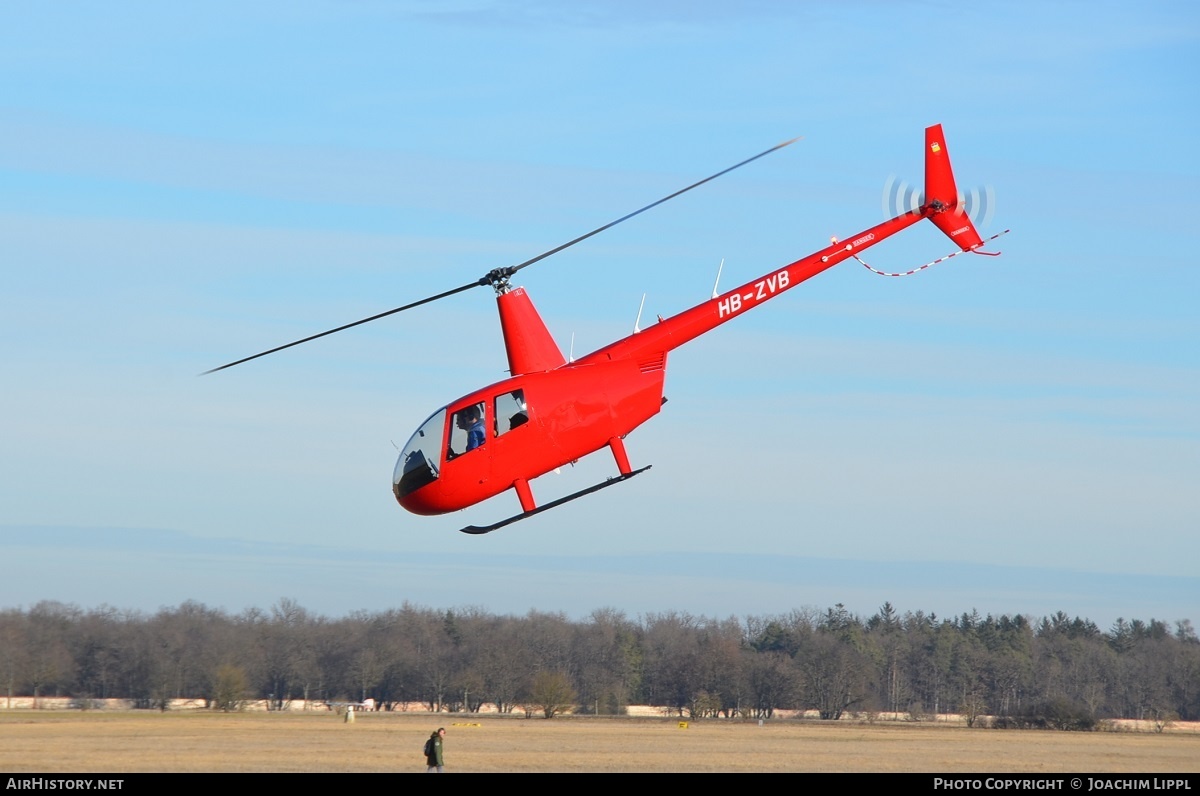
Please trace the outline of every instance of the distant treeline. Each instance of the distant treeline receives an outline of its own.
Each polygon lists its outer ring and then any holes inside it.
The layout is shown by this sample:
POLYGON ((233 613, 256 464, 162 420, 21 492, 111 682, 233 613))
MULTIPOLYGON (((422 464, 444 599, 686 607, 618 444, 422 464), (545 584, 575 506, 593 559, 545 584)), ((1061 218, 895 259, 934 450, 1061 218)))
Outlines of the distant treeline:
POLYGON ((1119 620, 1105 632, 1088 620, 1059 613, 1036 621, 1022 615, 939 617, 921 612, 899 614, 887 603, 870 617, 859 617, 842 608, 796 610, 786 615, 721 619, 671 612, 631 618, 616 610, 598 610, 580 622, 556 613, 531 612, 523 616, 494 615, 481 609, 436 610, 412 605, 333 618, 313 614, 286 598, 268 610, 250 609, 235 615, 191 601, 150 614, 105 607, 89 610, 54 602, 0 611, 0 677, 9 696, 66 696, 78 699, 123 698, 149 709, 176 698, 205 699, 215 708, 231 709, 247 698, 266 699, 279 708, 291 700, 373 700, 385 709, 402 702, 423 702, 433 710, 474 711, 488 703, 500 711, 619 713, 630 703, 663 706, 684 715, 769 717, 778 709, 817 710, 823 718, 837 719, 847 712, 882 711, 924 716, 940 713, 1008 717, 1007 722, 1086 726, 1100 719, 1200 720, 1200 642, 1190 621, 1119 620))

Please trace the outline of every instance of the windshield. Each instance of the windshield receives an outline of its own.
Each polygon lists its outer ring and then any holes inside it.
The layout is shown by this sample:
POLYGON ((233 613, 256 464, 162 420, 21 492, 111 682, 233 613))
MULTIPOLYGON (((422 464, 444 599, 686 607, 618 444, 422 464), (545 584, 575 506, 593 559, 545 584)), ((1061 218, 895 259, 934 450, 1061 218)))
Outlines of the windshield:
POLYGON ((397 462, 393 476, 393 488, 396 498, 400 499, 437 479, 447 410, 443 407, 433 414, 413 435, 403 449, 397 462))

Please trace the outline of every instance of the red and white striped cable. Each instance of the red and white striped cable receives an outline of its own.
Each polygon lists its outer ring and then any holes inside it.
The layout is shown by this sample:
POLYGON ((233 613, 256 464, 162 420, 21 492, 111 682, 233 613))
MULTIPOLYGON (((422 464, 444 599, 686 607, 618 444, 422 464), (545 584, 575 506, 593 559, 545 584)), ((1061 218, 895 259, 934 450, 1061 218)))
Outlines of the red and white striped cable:
MULTIPOLYGON (((963 249, 950 254, 908 271, 891 273, 882 271, 872 267, 855 254, 850 255, 867 269, 878 275, 889 277, 900 277, 912 275, 930 267, 964 253, 963 249)), ((984 245, 1011 231, 1007 229, 983 241, 984 245)), ((998 256, 1001 252, 985 252, 977 250, 969 250, 973 253, 988 256, 998 256)))

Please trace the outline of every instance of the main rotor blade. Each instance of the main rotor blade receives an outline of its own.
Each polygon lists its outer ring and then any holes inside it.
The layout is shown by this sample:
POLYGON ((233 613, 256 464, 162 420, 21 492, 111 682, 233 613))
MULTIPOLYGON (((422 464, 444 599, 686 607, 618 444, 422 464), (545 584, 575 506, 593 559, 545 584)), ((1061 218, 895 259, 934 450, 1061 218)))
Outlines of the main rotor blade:
POLYGON ((479 280, 427 298, 270 349, 203 372, 199 375, 210 374, 304 343, 376 320, 486 284, 501 284, 518 271, 576 244, 676 197, 793 143, 801 139, 797 137, 781 143, 745 160, 703 179, 574 239, 516 265, 494 269, 479 280))
POLYGON ((482 279, 433 296, 384 312, 276 347, 203 372, 199 375, 206 375, 307 342, 406 310, 486 284, 482 279))
POLYGON ((635 211, 591 231, 557 247, 536 256, 517 265, 504 270, 511 274, 591 237, 612 227, 706 183, 798 141, 802 137, 797 137, 779 144, 754 156, 688 186, 635 211))

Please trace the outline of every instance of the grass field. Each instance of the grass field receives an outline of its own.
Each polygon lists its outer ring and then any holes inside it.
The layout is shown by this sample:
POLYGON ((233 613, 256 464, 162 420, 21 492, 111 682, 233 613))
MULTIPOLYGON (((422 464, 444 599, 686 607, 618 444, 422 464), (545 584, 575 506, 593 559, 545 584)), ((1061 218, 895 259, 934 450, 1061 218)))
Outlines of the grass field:
POLYGON ((423 743, 433 729, 446 726, 446 764, 448 772, 750 772, 763 771, 878 772, 1175 773, 1200 771, 1200 735, 1192 733, 1067 732, 994 730, 924 724, 863 724, 784 721, 733 723, 717 721, 691 722, 686 729, 669 720, 557 718, 553 720, 384 713, 360 714, 352 725, 333 713, 207 713, 0 711, 0 772, 66 773, 209 772, 424 772, 423 743))

